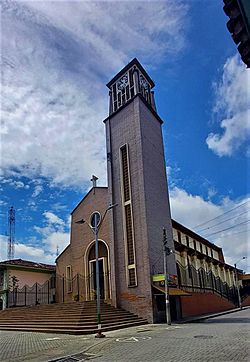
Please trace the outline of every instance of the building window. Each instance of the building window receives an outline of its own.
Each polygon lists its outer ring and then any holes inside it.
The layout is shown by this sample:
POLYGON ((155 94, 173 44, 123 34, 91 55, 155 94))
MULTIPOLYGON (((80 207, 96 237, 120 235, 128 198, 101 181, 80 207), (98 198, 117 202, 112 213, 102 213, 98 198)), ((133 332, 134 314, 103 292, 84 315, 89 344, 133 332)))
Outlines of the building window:
POLYGON ((90 224, 92 228, 95 228, 96 226, 100 226, 99 225, 101 221, 101 214, 97 211, 96 211, 93 213, 92 214, 90 218, 90 224), (97 225, 95 225, 96 222, 97 225))
POLYGON ((137 284, 136 277, 136 273, 135 268, 131 268, 129 269, 128 270, 128 286, 131 287, 136 286, 137 284))
POLYGON ((51 275, 50 282, 50 288, 52 289, 56 287, 56 277, 54 274, 52 277, 51 275))
POLYGON ((128 158, 127 145, 125 145, 125 146, 121 148, 121 155, 122 173, 122 177, 123 195, 123 202, 126 202, 130 200, 131 199, 130 192, 130 182, 129 177, 128 158))
POLYGON ((208 249, 206 245, 206 254, 208 257, 208 249))
POLYGON ((133 287, 137 286, 136 266, 135 251, 134 237, 133 220, 132 206, 131 197, 131 193, 130 178, 129 167, 128 146, 124 145, 120 150, 121 176, 121 188, 123 209, 124 221, 124 230, 125 246, 126 254, 127 276, 127 282, 129 287, 133 287))
POLYGON ((186 244, 188 248, 189 246, 189 238, 190 237, 186 236, 186 244))
POLYGON ((200 245, 200 252, 203 253, 203 250, 201 242, 200 245))
POLYGON ((211 256, 213 259, 213 250, 211 248, 211 256))
POLYGON ((194 250, 196 251, 197 250, 196 247, 196 242, 197 241, 193 240, 194 250))
POLYGON ((67 293, 71 293, 72 291, 72 269, 71 265, 70 265, 66 267, 66 287, 67 293))
POLYGON ((125 206, 125 212, 126 228, 127 246, 127 253, 128 265, 130 265, 134 264, 135 260, 134 259, 134 252, 133 233, 132 218, 131 209, 131 205, 129 204, 125 206))
POLYGON ((178 238, 178 242, 181 243, 181 232, 178 231, 177 234, 178 238))

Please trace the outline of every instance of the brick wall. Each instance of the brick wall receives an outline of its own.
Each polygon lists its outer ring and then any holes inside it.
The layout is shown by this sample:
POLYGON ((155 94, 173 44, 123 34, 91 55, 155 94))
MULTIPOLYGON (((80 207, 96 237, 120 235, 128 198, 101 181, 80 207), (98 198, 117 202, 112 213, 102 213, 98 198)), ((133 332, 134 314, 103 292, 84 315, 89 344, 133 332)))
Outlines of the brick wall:
MULTIPOLYGON (((114 253, 112 262, 114 263, 115 269, 116 286, 117 306, 121 307, 147 319, 152 322, 152 300, 148 248, 148 243, 146 222, 146 218, 144 185, 142 163, 142 158, 141 137, 139 117, 139 101, 137 97, 133 102, 129 104, 122 110, 110 119, 110 139, 112 146, 112 194, 113 198, 112 202, 119 204, 113 211, 114 219, 114 226, 113 247, 114 253), (127 143, 128 144, 130 167, 130 172, 133 214, 135 245, 136 268, 138 281, 138 287, 128 288, 126 277, 126 248, 124 240, 122 200, 121 191, 120 166, 120 147, 127 143)), ((109 175, 109 187, 111 187, 111 181, 109 175)))
MULTIPOLYGON (((94 237, 93 233, 86 223, 82 224, 76 224, 76 221, 83 219, 87 222, 90 223, 91 214, 96 211, 99 211, 103 217, 109 201, 107 200, 108 192, 107 188, 97 187, 94 191, 93 188, 79 204, 72 213, 71 230, 70 244, 66 250, 57 258, 56 272, 59 277, 57 279, 57 301, 61 301, 62 291, 62 282, 60 278, 66 275, 66 267, 71 264, 72 270, 72 277, 76 276, 76 274, 80 274, 83 279, 80 279, 81 300, 84 300, 89 297, 89 292, 88 290, 89 286, 85 281, 89 274, 88 266, 89 267, 87 256, 90 246, 94 241, 94 237)), ((110 212, 108 212, 104 221, 99 231, 99 240, 103 240, 107 245, 109 252, 110 246, 110 237, 109 226, 110 212)), ((67 293, 65 286, 64 301, 68 302, 72 301, 73 293, 67 293)))
MULTIPOLYGON (((170 214, 169 199, 167 183, 166 168, 164 156, 164 150, 161 125, 159 121, 152 113, 142 101, 139 101, 140 117, 141 142, 142 152, 142 166, 144 182, 144 186, 146 215, 147 223, 146 221, 148 244, 148 248, 151 271, 152 274, 163 273, 162 232, 162 228, 165 227, 167 232, 168 246, 174 251, 171 217, 170 214)), ((175 253, 168 255, 167 265, 168 264, 168 273, 176 275, 176 268, 175 253)))
MULTIPOLYGON (((115 265, 117 305, 148 319, 149 323, 153 321, 153 311, 150 274, 163 273, 162 228, 166 226, 168 238, 172 241, 172 230, 170 214, 163 144, 160 122, 144 104, 139 96, 107 121, 107 144, 111 143, 110 151, 112 155, 112 181, 111 177, 111 170, 108 170, 109 178, 109 185, 112 189, 113 202, 119 205, 113 210, 114 220, 114 234, 113 238, 114 252, 113 261, 115 265), (126 277, 126 247, 124 239, 120 169, 120 146, 128 144, 134 230, 136 266, 138 285, 132 288, 128 288, 126 277)), ((176 274, 176 267, 174 253, 168 259, 169 270, 170 274, 176 274)))
POLYGON ((245 299, 244 300, 242 303, 243 308, 245 306, 250 306, 250 296, 249 296, 245 299))
POLYGON ((199 315, 219 312, 235 308, 235 305, 224 298, 212 293, 193 293, 192 296, 181 297, 182 318, 194 316, 199 315))

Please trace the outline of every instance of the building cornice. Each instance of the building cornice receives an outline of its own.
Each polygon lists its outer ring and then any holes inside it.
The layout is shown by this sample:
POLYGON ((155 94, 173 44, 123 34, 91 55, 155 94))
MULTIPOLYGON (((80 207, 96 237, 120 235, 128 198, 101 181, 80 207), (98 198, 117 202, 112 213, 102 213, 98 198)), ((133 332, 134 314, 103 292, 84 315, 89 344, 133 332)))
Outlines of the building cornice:
POLYGON ((157 113, 150 105, 140 93, 137 93, 134 97, 127 101, 124 105, 120 107, 114 112, 102 121, 106 124, 107 121, 111 119, 116 115, 129 104, 131 103, 138 97, 141 99, 148 109, 154 116, 159 122, 161 124, 163 124, 164 123, 160 116, 157 113))
POLYGON ((172 227, 176 229, 178 232, 178 230, 183 232, 189 236, 190 236, 196 240, 201 242, 205 245, 210 247, 213 248, 213 249, 221 252, 222 250, 222 248, 212 243, 198 234, 193 231, 189 229, 183 225, 177 222, 176 220, 172 219, 172 227))

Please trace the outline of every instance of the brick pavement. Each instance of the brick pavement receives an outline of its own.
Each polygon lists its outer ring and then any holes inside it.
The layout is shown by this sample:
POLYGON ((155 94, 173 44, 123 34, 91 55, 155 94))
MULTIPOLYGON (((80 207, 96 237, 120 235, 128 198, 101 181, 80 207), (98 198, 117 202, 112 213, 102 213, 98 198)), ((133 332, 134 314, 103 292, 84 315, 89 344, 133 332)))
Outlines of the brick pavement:
POLYGON ((64 334, 52 334, 44 333, 24 332, 0 331, 0 362, 12 362, 14 361, 19 362, 23 361, 42 362, 57 358, 58 357, 80 352, 99 342, 94 339, 93 335, 76 336, 64 334))
MULTIPOLYGON (((218 317, 199 323, 195 323, 168 327, 164 326, 153 328, 149 326, 144 328, 144 332, 139 332, 134 330, 133 336, 149 336, 153 339, 143 341, 133 342, 121 342, 101 344, 89 350, 101 354, 103 356, 94 360, 100 362, 117 361, 115 362, 138 361, 152 361, 157 362, 163 361, 174 362, 185 361, 213 362, 217 361, 222 362, 235 361, 239 362, 250 361, 250 310, 245 310, 236 313, 218 317)), ((108 336, 112 336, 112 331, 108 336)))
POLYGON ((249 331, 250 321, 250 309, 221 316, 198 323, 193 323, 182 325, 150 325, 125 329, 106 333, 106 339, 96 340, 93 335, 85 336, 76 336, 52 334, 13 332, 0 332, 0 362, 26 361, 33 362, 46 362, 53 359, 83 351, 97 355, 94 361, 101 362, 151 361, 158 362, 164 361, 173 362, 187 361, 212 362, 224 362, 233 361, 242 362, 250 360, 250 335, 249 331), (115 341, 126 337, 128 341, 115 341))

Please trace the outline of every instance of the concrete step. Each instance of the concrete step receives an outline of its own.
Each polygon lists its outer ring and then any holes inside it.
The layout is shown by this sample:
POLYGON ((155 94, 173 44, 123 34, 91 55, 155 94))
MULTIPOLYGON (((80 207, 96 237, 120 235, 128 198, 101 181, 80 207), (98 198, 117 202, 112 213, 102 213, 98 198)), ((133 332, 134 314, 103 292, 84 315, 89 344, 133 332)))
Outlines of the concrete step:
MULTIPOLYGON (((59 304, 19 308, 6 310, 0 313, 0 330, 11 330, 30 331, 68 333, 76 334, 95 333, 97 329, 96 316, 97 318, 96 305, 96 301, 91 302, 59 304)), ((119 328, 124 328, 128 326, 145 324, 147 321, 122 309, 117 309, 110 305, 101 302, 101 311, 102 325, 105 330, 113 330, 119 328)))
MULTIPOLYGON (((77 334, 92 334, 97 332, 97 325, 93 326, 84 326, 65 328, 52 327, 50 328, 45 327, 37 328, 37 326, 33 327, 21 326, 23 327, 17 326, 1 326, 0 324, 0 329, 2 330, 17 331, 28 331, 35 332, 44 333, 77 334)), ((109 331, 119 329, 126 328, 134 326, 144 325, 148 323, 147 320, 140 319, 142 320, 129 321, 131 322, 124 323, 118 322, 120 323, 108 324, 102 324, 102 331, 109 331)))
MULTIPOLYGON (((9 323, 0 323, 0 327, 3 326, 7 326, 12 327, 16 326, 25 327, 43 328, 45 326, 44 325, 49 328, 63 328, 67 326, 68 325, 77 328, 80 326, 85 326, 86 328, 91 327, 95 324, 96 327, 97 323, 96 321, 91 321, 86 323, 83 321, 77 321, 74 323, 67 323, 59 324, 49 323, 45 321, 43 323, 35 324, 31 323, 33 322, 22 324, 24 323, 18 323, 14 321, 15 322, 9 323)), ((126 323, 138 321, 142 321, 143 319, 135 316, 133 317, 127 318, 123 320, 102 320, 102 324, 105 325, 115 324, 120 323, 126 323)))
MULTIPOLYGON (((50 318, 44 318, 40 317, 39 319, 37 318, 30 319, 26 318, 27 319, 18 318, 14 318, 16 319, 10 318, 0 319, 0 323, 5 323, 3 322, 9 323, 14 321, 20 323, 32 322, 33 323, 39 323, 44 321, 52 323, 56 323, 59 322, 63 323, 67 321, 69 322, 80 321, 85 321, 87 322, 92 320, 96 320, 97 316, 95 315, 90 317, 69 318, 59 318, 61 319, 54 318, 48 319, 50 318)), ((111 315, 109 316, 105 315, 101 315, 103 320, 119 319, 121 320, 125 318, 130 318, 133 316, 131 315, 125 315, 121 316, 117 315, 111 315)))
MULTIPOLYGON (((15 315, 17 316, 9 315, 0 315, 0 321, 6 319, 11 319, 15 318, 15 320, 19 320, 18 319, 22 320, 29 319, 29 320, 34 319, 43 319, 45 318, 54 320, 59 318, 61 319, 86 318, 90 317, 95 317, 97 313, 96 311, 91 311, 91 313, 71 313, 71 311, 68 311, 67 314, 63 313, 64 314, 59 314, 51 313, 53 314, 41 313, 31 313, 33 314, 26 313, 22 315, 15 315)), ((110 316, 114 315, 122 317, 125 316, 130 315, 132 314, 126 311, 122 310, 117 309, 119 310, 115 310, 105 311, 101 310, 101 314, 105 315, 110 316)))

